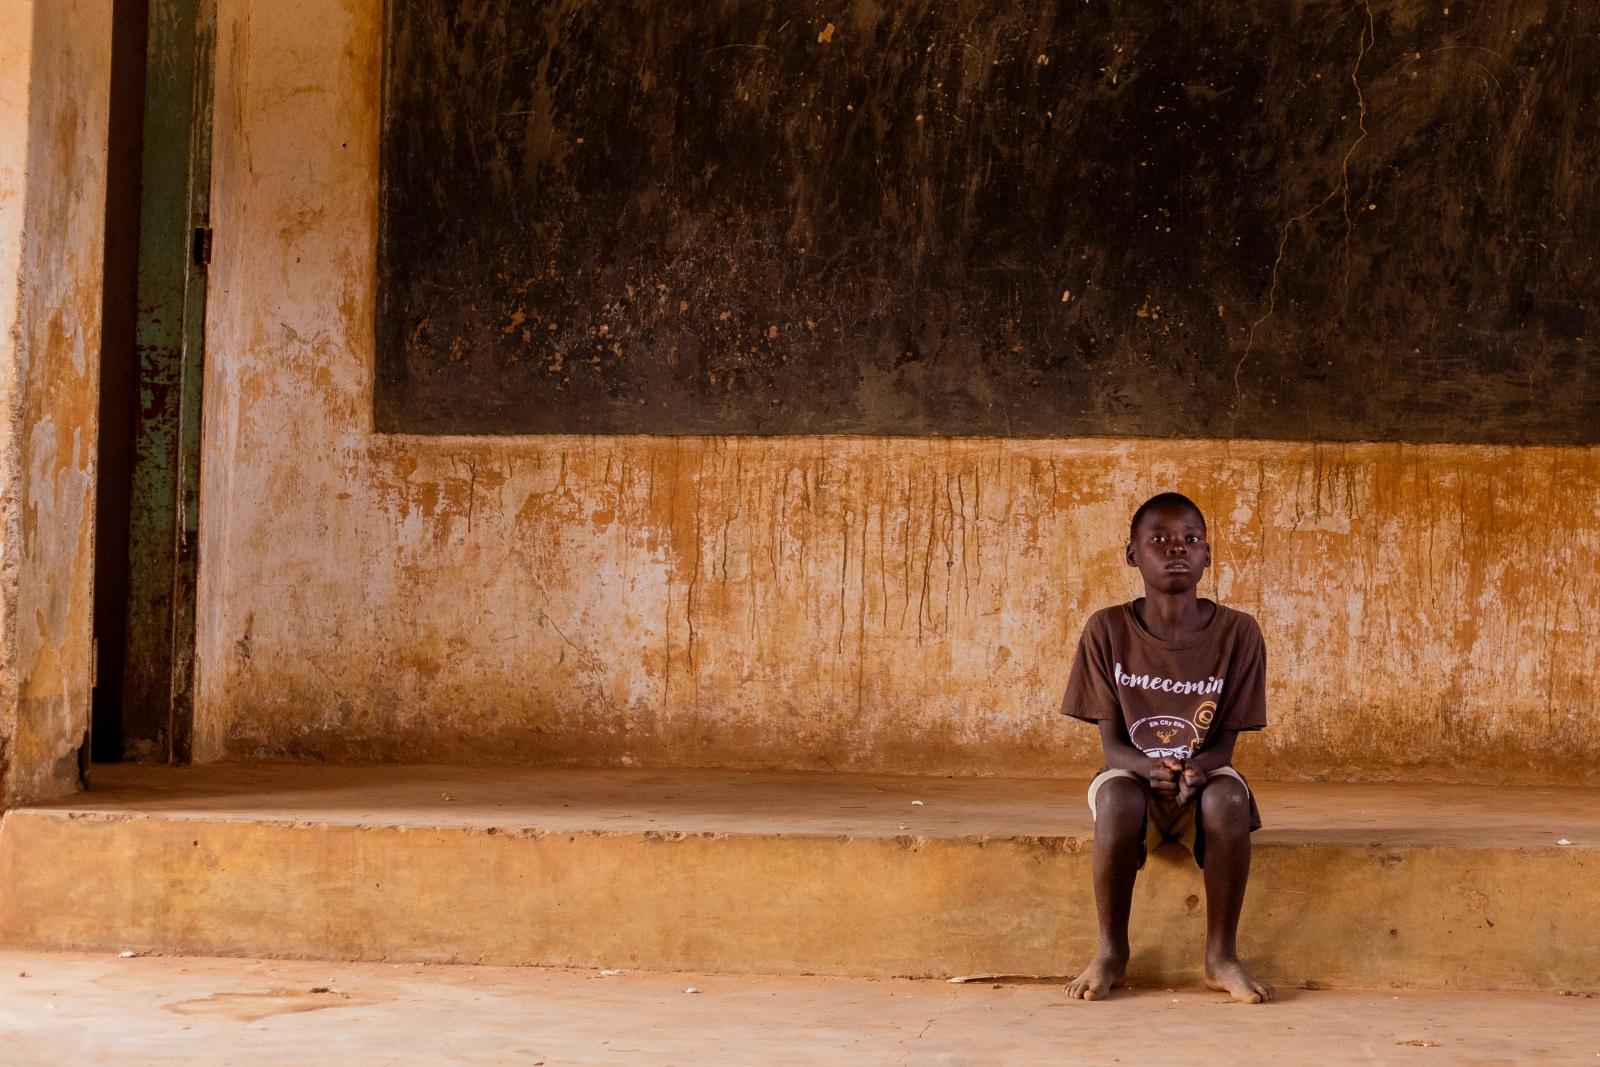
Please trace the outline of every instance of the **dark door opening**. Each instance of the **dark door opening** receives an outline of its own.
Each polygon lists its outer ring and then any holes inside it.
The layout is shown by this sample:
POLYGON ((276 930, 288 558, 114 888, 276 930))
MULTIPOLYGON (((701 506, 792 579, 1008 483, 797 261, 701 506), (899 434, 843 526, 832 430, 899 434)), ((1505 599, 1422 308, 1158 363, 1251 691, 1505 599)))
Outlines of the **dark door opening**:
POLYGON ((101 349, 95 533, 94 608, 95 661, 92 718, 92 759, 98 763, 123 759, 122 690, 126 641, 129 532, 134 418, 138 400, 136 336, 139 222, 148 0, 115 0, 113 22, 101 349))

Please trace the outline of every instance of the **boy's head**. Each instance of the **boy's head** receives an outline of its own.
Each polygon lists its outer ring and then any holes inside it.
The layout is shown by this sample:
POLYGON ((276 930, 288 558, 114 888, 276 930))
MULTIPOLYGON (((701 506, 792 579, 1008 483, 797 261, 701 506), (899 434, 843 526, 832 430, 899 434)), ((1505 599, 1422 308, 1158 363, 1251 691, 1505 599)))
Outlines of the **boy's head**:
POLYGON ((1203 533, 1207 524, 1202 511, 1191 499, 1182 494, 1174 492, 1164 492, 1151 497, 1138 507, 1134 513, 1130 525, 1130 542, 1138 539, 1140 525, 1151 512, 1158 509, 1176 509, 1193 512, 1203 533))
POLYGON ((1127 565, 1139 568, 1148 588, 1164 592, 1177 593, 1196 587, 1210 561, 1204 514, 1193 501, 1179 493, 1167 492, 1151 497, 1138 508, 1132 517, 1126 555, 1127 565))

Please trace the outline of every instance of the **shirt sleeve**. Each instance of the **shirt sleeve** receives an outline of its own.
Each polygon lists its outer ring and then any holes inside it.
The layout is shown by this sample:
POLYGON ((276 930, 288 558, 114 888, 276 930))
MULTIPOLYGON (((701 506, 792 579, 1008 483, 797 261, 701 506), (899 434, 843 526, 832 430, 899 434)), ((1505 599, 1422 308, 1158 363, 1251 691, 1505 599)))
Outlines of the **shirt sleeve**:
POLYGON ((1121 719, 1122 713, 1115 692, 1108 661, 1109 649, 1103 624, 1097 614, 1087 623, 1080 638, 1070 677, 1061 707, 1061 714, 1092 722, 1121 719))
POLYGON ((1224 704, 1219 716, 1220 728, 1238 731, 1257 730, 1266 727, 1266 647, 1259 628, 1253 617, 1243 629, 1234 649, 1227 677, 1224 704))

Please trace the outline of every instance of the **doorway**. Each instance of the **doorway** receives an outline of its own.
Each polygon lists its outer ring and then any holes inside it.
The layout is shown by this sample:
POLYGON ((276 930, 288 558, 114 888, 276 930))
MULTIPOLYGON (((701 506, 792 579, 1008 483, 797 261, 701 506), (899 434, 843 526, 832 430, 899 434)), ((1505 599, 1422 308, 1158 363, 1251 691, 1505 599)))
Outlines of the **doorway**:
POLYGON ((192 753, 195 607, 205 292, 210 245, 209 192, 215 0, 114 0, 96 520, 95 665, 91 752, 95 761, 189 762, 192 753))

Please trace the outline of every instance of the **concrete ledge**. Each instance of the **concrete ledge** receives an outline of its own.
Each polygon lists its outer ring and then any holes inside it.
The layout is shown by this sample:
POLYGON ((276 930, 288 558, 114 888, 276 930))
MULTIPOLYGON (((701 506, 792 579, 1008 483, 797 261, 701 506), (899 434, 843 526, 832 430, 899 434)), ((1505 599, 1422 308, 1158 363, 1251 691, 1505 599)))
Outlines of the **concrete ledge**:
MULTIPOLYGON (((373 767, 96 768, 112 789, 8 813, 0 827, 0 939, 17 946, 210 954, 856 975, 1071 974, 1094 946, 1088 822, 1079 783, 748 774, 373 767)), ((1265 816, 1243 928, 1243 950, 1277 982, 1515 989, 1600 988, 1600 818, 1593 791, 1256 784, 1265 816)), ((1191 864, 1156 858, 1141 878, 1135 908, 1135 981, 1173 983, 1197 978, 1203 938, 1203 887, 1191 864)))

